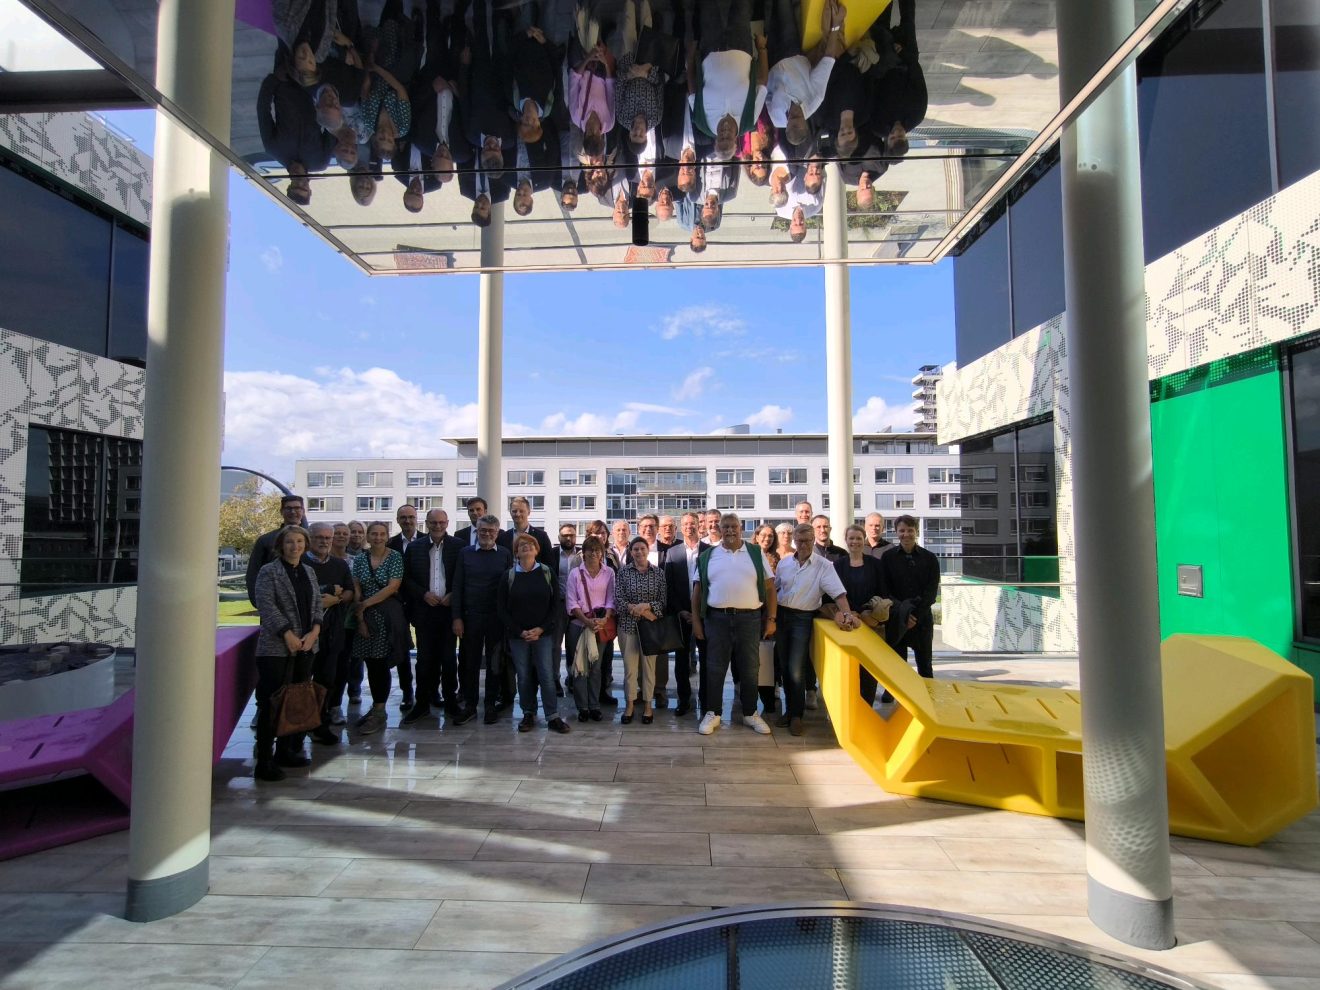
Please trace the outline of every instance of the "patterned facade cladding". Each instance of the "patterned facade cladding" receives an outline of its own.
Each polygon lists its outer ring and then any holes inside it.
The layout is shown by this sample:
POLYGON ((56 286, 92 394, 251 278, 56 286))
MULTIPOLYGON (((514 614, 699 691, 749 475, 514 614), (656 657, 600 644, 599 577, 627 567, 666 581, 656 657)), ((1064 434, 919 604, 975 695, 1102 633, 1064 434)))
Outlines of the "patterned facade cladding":
MULTIPOLYGON (((1146 312, 1150 379, 1156 379, 1315 331, 1320 325, 1320 172, 1316 172, 1152 263, 1146 269, 1146 312)), ((970 364, 947 373, 938 386, 939 443, 947 444, 1003 429, 1045 413, 1054 413, 1057 515, 1062 593, 1056 604, 1039 607, 1041 628, 1031 627, 1037 613, 1014 600, 1013 590, 989 585, 948 585, 944 591, 944 639, 949 645, 968 650, 1076 649, 1075 563, 1065 318, 1062 313, 970 364)))
POLYGON ((144 370, 0 328, 0 642, 11 643, 64 639, 131 645, 134 638, 137 593, 135 587, 116 587, 75 594, 19 597, 17 583, 22 552, 29 425, 48 426, 141 440, 144 370))
POLYGON ((72 112, 0 115, 0 147, 92 197, 111 209, 145 225, 150 224, 152 162, 147 154, 109 128, 102 119, 90 114, 72 112))

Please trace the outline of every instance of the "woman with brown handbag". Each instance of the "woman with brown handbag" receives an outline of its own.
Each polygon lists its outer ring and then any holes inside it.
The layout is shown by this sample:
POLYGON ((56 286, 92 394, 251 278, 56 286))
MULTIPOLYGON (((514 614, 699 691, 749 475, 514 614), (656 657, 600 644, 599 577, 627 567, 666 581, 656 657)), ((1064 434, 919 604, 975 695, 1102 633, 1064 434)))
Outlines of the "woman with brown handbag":
POLYGON ((255 692, 257 709, 254 777, 263 781, 277 781, 286 777, 281 767, 306 767, 310 762, 303 752, 304 733, 299 733, 276 740, 271 698, 282 685, 309 680, 321 629, 323 608, 314 571, 304 560, 309 541, 307 529, 292 524, 281 529, 274 542, 279 558, 263 566, 258 573, 254 595, 260 620, 260 630, 256 650, 258 681, 255 692))
POLYGON ((597 639, 596 660, 584 662, 582 671, 574 670, 572 690, 577 707, 579 722, 603 720, 599 704, 602 671, 601 660, 604 648, 614 637, 615 574, 605 563, 606 544, 597 536, 591 535, 583 543, 583 565, 570 572, 565 596, 567 613, 571 616, 568 638, 568 653, 571 663, 575 664, 580 641, 584 633, 597 639))

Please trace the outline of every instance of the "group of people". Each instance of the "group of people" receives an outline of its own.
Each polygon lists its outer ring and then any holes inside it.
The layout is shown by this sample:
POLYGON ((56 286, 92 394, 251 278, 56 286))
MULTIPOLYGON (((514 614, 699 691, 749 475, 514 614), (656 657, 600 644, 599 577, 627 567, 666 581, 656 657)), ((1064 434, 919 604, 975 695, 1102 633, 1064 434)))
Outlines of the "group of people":
POLYGON ((543 190, 568 212, 586 194, 612 210, 615 225, 627 227, 636 208, 689 230, 689 247, 700 253, 742 183, 763 188, 779 225, 800 242, 823 205, 824 159, 839 159, 843 180, 856 188, 858 210, 876 208, 874 181, 908 151, 908 133, 926 117, 927 95, 914 26, 915 0, 895 0, 850 49, 845 47, 848 12, 840 0, 823 4, 820 43, 803 52, 798 0, 754 0, 716 0, 674 0, 662 14, 653 14, 649 0, 623 0, 621 24, 603 23, 592 0, 577 0, 568 37, 550 37, 552 1, 430 0, 405 12, 402 0, 387 0, 375 27, 362 24, 355 0, 272 0, 278 44, 274 69, 259 88, 257 116, 265 151, 288 171, 287 197, 302 206, 311 202, 316 177, 336 161, 347 173, 353 197, 363 207, 377 199, 379 184, 398 190, 405 208, 415 213, 454 179, 478 226, 490 225, 492 204, 510 201, 518 216, 531 215, 543 190))
MULTIPOLYGON (((886 540, 884 519, 876 512, 846 530, 843 547, 832 542, 830 519, 799 502, 795 522, 760 526, 747 541, 739 516, 714 510, 640 519, 589 523, 580 545, 575 523, 560 524, 557 544, 530 522, 531 503, 519 495, 508 504, 513 525, 505 529, 480 496, 467 500, 468 525, 450 534, 446 510, 430 509, 420 529, 417 507, 405 503, 397 511, 398 534, 385 522, 315 523, 305 529, 302 497, 288 494, 281 501, 282 526, 258 539, 250 557, 246 584, 261 625, 257 649, 256 777, 281 780, 283 767, 307 766, 303 735, 275 737, 270 698, 285 683, 313 678, 327 689, 322 723, 310 735, 327 746, 340 743, 344 696, 359 705, 364 672, 371 702, 353 726, 362 736, 382 731, 396 670, 407 727, 441 716, 451 725, 464 725, 483 711, 485 724, 495 724, 517 698, 521 732, 536 728, 538 705, 550 731, 569 734, 571 714, 581 723, 604 720, 603 709, 621 704, 613 691, 616 646, 623 659, 622 724, 654 722, 656 709, 668 709, 671 659, 678 717, 699 713, 698 731, 708 736, 723 724, 725 682, 732 670, 735 720, 763 735, 772 732, 767 716, 794 735, 802 735, 805 710, 817 707, 811 650, 812 621, 824 617, 846 630, 868 627, 905 658, 911 649, 920 675, 932 678, 933 605, 939 593, 939 558, 918 544, 918 520, 906 514, 895 519, 896 544, 886 540)), ((879 685, 863 671, 861 695, 874 705, 879 685)))

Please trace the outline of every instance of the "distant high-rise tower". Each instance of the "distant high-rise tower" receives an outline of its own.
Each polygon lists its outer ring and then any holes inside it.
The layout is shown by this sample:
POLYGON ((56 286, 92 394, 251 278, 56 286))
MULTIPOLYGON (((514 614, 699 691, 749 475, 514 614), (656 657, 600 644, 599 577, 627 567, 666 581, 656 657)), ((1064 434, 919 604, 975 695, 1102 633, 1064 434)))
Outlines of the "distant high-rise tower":
POLYGON ((911 380, 914 387, 913 394, 914 431, 937 433, 937 405, 936 386, 943 376, 942 367, 934 365, 923 365, 911 380))

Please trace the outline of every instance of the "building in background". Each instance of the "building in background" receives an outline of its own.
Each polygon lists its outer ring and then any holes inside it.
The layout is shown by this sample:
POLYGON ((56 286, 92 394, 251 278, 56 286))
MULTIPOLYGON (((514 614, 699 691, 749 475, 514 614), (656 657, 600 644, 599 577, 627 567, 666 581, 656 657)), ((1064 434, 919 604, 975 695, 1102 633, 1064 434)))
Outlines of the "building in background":
MULTIPOLYGON (((1255 639, 1316 675, 1320 666, 1320 172, 1320 6, 1284 0, 1226 0, 1192 4, 1137 62, 1158 562, 1163 633, 1237 634, 1255 639), (1233 140, 1224 141, 1224 121, 1235 121, 1233 140)), ((1045 155, 962 243, 955 261, 957 366, 939 385, 939 439, 960 446, 967 580, 944 585, 944 639, 964 650, 1069 650, 1077 648, 1061 185, 1057 151, 1045 155)), ((1107 520, 1116 541, 1124 539, 1124 519, 1107 520)))
POLYGON ((78 113, 0 115, 0 345, 0 643, 71 640, 130 645, 134 637, 141 470, 151 172, 151 159, 95 116, 78 113))
POLYGON ((944 369, 936 365, 923 365, 911 381, 914 388, 912 394, 913 401, 912 409, 914 416, 914 431, 924 433, 938 433, 937 396, 937 385, 944 375, 944 369))
MULTIPOLYGON (((531 523, 554 532, 561 523, 574 522, 580 531, 593 519, 636 521, 643 514, 675 515, 711 507, 738 513, 749 533, 756 525, 792 520, 797 502, 808 500, 816 511, 829 511, 827 437, 821 434, 740 434, 685 436, 538 437, 503 441, 505 499, 522 494, 532 503, 531 523)), ((408 501, 421 511, 443 507, 451 517, 451 531, 466 523, 466 502, 478 492, 475 439, 455 439, 456 458, 297 460, 294 490, 306 496, 308 521, 393 520, 399 505, 408 501)), ((963 536, 958 456, 929 434, 897 433, 855 437, 853 514, 859 520, 872 511, 882 512, 890 529, 895 516, 908 512, 922 520, 922 541, 957 570, 963 536)), ((507 520, 506 507, 491 507, 507 520)))

